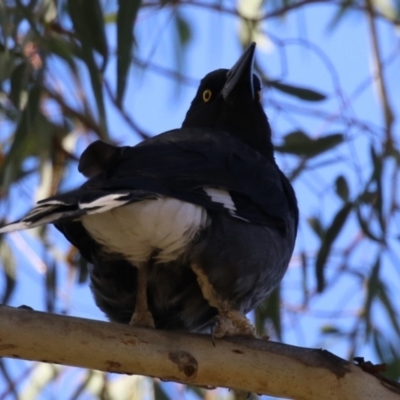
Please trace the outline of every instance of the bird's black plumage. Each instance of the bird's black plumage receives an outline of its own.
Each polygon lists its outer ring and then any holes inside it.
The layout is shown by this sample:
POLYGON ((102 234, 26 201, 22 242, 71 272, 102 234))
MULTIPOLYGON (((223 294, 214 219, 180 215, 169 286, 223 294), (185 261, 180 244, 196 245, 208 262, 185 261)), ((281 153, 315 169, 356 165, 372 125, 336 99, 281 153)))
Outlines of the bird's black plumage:
POLYGON ((285 272, 293 250, 298 222, 298 211, 294 190, 275 162, 269 124, 258 97, 261 88, 259 79, 252 72, 254 43, 231 70, 217 70, 207 75, 202 81, 181 128, 164 133, 133 147, 117 147, 98 141, 89 146, 81 156, 79 170, 90 179, 76 190, 41 201, 35 209, 15 225, 16 229, 52 222, 92 265, 90 272, 92 290, 97 304, 111 320, 126 323, 130 321, 140 297, 138 271, 146 270, 146 291, 148 306, 157 328, 199 330, 209 325, 215 315, 224 313, 223 307, 247 314, 279 284, 285 272), (142 242, 143 237, 157 236, 156 245, 142 242), (205 285, 211 287, 212 295, 205 295, 205 285), (172 221, 169 227, 162 226, 163 219, 172 221), (173 236, 168 229, 182 229, 173 236), (126 238, 116 239, 126 229, 126 238), (151 214, 148 220, 141 217, 146 212, 151 214), (121 218, 121 226, 113 220, 121 218), (122 245, 119 241, 132 241, 122 245))

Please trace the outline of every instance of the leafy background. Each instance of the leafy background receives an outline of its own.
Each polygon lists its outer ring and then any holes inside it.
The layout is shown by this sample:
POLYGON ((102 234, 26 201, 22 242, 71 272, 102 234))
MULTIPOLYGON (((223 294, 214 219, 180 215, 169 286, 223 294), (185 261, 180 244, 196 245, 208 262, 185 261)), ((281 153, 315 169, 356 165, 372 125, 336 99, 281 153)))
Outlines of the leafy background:
MULTIPOLYGON (((400 291, 399 142, 400 41, 397 33, 400 22, 400 1, 391 0, 302 0, 175 1, 101 0, 7 0, 0 3, 0 214, 3 224, 19 217, 33 205, 34 201, 75 186, 83 181, 76 171, 80 153, 91 142, 99 138, 119 144, 135 144, 147 137, 180 126, 199 80, 204 74, 219 67, 230 67, 250 40, 258 42, 256 68, 264 84, 263 103, 273 128, 278 162, 295 186, 301 211, 301 221, 295 253, 281 287, 251 315, 260 333, 268 332, 272 339, 303 346, 323 347, 348 360, 358 355, 387 366, 385 376, 397 380, 400 376, 400 345, 399 296, 400 291)), ((52 226, 0 237, 1 280, 0 293, 1 303, 97 319, 104 318, 94 305, 88 289, 87 265, 52 226)), ((236 396, 225 389, 205 390, 139 377, 124 377, 72 368, 4 359, 0 361, 0 399, 62 398, 168 399, 183 398, 227 399, 236 396)))

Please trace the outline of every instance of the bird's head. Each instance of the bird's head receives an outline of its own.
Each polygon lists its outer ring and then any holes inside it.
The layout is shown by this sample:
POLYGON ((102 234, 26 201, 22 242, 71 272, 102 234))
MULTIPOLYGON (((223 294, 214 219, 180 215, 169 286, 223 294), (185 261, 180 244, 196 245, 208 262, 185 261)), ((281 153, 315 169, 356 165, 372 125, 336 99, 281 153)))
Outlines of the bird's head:
POLYGON ((201 81, 200 85, 183 122, 183 127, 198 127, 213 128, 225 131, 239 139, 269 158, 273 158, 273 146, 271 140, 271 131, 268 121, 261 104, 261 81, 253 72, 255 43, 252 43, 245 51, 236 63, 230 70, 224 69, 216 70, 206 75, 201 81))

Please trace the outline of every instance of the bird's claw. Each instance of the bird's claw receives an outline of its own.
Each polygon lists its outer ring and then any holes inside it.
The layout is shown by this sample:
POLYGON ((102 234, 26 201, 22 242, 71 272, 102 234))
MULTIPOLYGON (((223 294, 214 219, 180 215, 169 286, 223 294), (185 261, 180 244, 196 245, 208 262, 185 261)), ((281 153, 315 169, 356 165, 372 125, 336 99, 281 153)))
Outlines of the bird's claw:
POLYGON ((212 327, 212 337, 213 345, 215 346, 214 338, 221 338, 225 336, 244 336, 256 338, 255 328, 254 327, 247 318, 236 311, 231 311, 225 316, 217 315, 214 320, 214 323, 212 327))

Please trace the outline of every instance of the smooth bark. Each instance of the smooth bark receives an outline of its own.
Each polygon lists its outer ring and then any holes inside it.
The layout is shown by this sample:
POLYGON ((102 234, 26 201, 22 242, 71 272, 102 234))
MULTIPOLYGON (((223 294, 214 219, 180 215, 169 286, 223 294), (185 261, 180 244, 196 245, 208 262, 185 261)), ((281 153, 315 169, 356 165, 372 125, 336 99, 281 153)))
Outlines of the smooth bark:
POLYGON ((0 311, 0 356, 68 365, 124 374, 140 374, 195 385, 211 387, 228 387, 238 390, 294 399, 314 400, 355 400, 389 400, 400 399, 400 390, 363 371, 360 367, 341 359, 326 351, 302 348, 264 340, 237 338, 216 339, 214 346, 209 335, 135 328, 130 326, 50 314, 1 306, 0 311))

